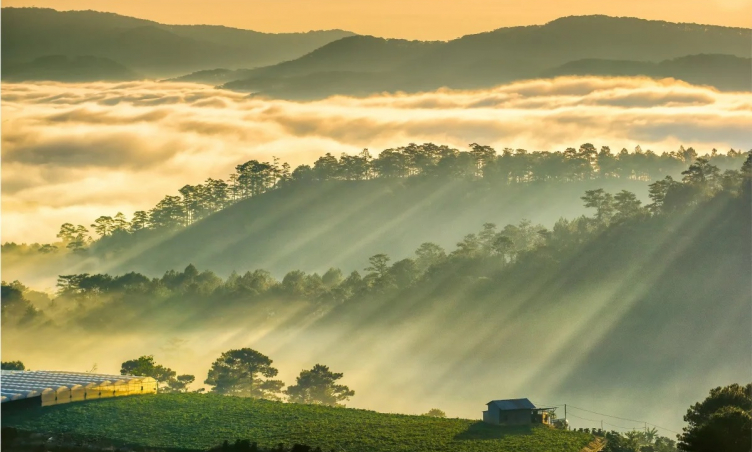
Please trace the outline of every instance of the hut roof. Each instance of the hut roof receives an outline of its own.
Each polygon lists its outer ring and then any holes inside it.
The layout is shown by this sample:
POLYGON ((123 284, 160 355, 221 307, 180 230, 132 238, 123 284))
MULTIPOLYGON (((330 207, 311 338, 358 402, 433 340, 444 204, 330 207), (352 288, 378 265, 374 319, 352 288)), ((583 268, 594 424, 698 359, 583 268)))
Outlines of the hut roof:
POLYGON ((536 407, 530 400, 526 398, 520 399, 513 399, 493 400, 487 403, 488 406, 494 406, 503 411, 522 410, 532 409, 536 409, 536 407))

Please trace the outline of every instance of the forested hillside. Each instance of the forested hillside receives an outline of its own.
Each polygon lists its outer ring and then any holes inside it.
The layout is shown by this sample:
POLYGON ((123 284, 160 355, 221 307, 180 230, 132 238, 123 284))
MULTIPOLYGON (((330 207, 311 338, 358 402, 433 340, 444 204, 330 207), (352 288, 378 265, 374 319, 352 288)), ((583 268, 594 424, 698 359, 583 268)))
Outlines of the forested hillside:
POLYGON ((154 279, 135 273, 119 275, 61 275, 54 303, 19 283, 3 285, 3 337, 19 357, 36 353, 12 338, 32 331, 66 342, 62 335, 83 327, 92 336, 117 328, 151 342, 189 332, 214 338, 197 353, 211 355, 215 348, 252 339, 255 347, 274 350, 274 356, 292 361, 324 358, 339 369, 365 369, 358 379, 360 406, 377 406, 387 396, 395 409, 409 409, 411 401, 441 399, 447 408, 467 409, 466 400, 484 400, 499 389, 500 371, 504 393, 575 399, 644 418, 649 414, 673 417, 697 397, 693 388, 712 386, 717 381, 744 379, 750 364, 748 326, 750 322, 748 275, 752 271, 750 170, 752 159, 748 157, 741 171, 722 172, 701 157, 683 172, 681 182, 666 177, 649 185, 650 204, 641 203, 633 193, 587 190, 581 198, 591 215, 560 220, 551 228, 520 220, 505 226, 485 224, 466 236, 452 250, 424 242, 408 260, 375 253, 361 269, 332 269, 320 275, 292 269, 280 280, 263 271, 236 272, 226 279, 192 266, 154 279), (628 402, 619 392, 614 380, 631 388, 628 402), (217 345, 214 331, 226 338, 217 345))
MULTIPOLYGON (((604 145, 599 151, 590 143, 560 152, 528 152, 523 149, 498 151, 473 143, 468 152, 428 143, 384 150, 375 159, 366 151, 358 155, 322 156, 312 166, 302 165, 294 170, 284 163, 251 161, 238 165, 227 181, 207 178, 206 183, 181 187, 178 196, 168 195, 151 210, 134 212, 130 219, 121 213, 100 216, 90 226, 65 223, 58 234, 59 242, 42 245, 3 244, 4 270, 8 278, 35 281, 34 274, 58 274, 69 270, 121 272, 138 271, 153 275, 192 264, 227 275, 234 270, 264 268, 279 276, 291 268, 324 273, 329 267, 362 268, 368 255, 384 252, 396 257, 405 257, 426 240, 450 247, 467 232, 486 222, 502 224, 526 219, 549 226, 560 218, 584 213, 578 198, 583 191, 599 187, 615 193, 624 188, 647 200, 646 182, 677 175, 698 156, 693 148, 658 155, 652 151, 614 152, 604 145)), ((732 150, 726 155, 714 152, 705 156, 722 170, 738 168, 746 154, 732 150)))

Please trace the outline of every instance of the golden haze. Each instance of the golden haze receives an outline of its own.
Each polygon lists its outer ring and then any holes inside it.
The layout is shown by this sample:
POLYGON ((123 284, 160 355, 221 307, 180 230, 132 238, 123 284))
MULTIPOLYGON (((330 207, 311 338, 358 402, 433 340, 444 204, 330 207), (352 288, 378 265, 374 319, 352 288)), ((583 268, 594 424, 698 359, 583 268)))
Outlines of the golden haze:
POLYGON ((92 10, 112 12, 172 24, 213 24, 275 33, 330 29, 344 29, 358 33, 385 37, 428 40, 446 40, 469 34, 482 32, 509 26, 541 24, 563 16, 597 14, 638 17, 648 19, 743 27, 752 27, 752 0, 707 0, 701 1, 663 0, 454 0, 223 0, 211 2, 200 0, 6 0, 2 6, 25 6, 48 7, 60 10, 92 10))

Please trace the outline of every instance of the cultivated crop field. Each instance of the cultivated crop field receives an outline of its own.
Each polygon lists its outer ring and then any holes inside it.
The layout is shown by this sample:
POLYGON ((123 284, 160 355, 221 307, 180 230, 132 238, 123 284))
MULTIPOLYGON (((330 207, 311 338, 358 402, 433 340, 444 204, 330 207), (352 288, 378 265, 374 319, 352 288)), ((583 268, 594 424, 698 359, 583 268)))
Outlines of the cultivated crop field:
POLYGON ((362 410, 293 404, 243 398, 195 394, 162 394, 153 396, 134 396, 47 407, 3 416, 3 426, 12 426, 32 431, 100 436, 122 443, 148 447, 204 449, 221 444, 223 440, 249 439, 263 446, 299 443, 328 450, 347 451, 411 451, 578 452, 593 439, 589 434, 554 430, 545 427, 527 428, 507 428, 490 426, 474 420, 437 418, 380 413, 362 410))

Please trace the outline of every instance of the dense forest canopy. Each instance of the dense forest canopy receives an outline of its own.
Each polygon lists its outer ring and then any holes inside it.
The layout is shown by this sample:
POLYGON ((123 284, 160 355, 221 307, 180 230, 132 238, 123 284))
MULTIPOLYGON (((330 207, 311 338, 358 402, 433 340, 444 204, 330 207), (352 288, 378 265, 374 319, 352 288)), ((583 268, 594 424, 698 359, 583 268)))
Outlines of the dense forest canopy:
MULTIPOLYGON (((134 212, 129 222, 122 211, 113 216, 100 216, 90 225, 98 241, 111 236, 138 236, 153 231, 169 232, 187 226, 235 203, 283 187, 331 180, 352 181, 417 177, 446 180, 480 180, 492 186, 553 181, 569 182, 587 180, 614 179, 648 181, 676 175, 689 163, 695 162, 699 154, 692 148, 657 154, 650 150, 644 151, 638 146, 632 153, 624 149, 615 154, 607 145, 598 149, 590 143, 556 152, 529 152, 524 149, 505 148, 499 153, 491 147, 473 143, 468 151, 461 151, 444 145, 412 143, 406 146, 383 150, 375 159, 367 149, 356 155, 343 154, 338 158, 329 153, 317 159, 312 166, 301 165, 294 169, 276 159, 272 163, 253 160, 238 165, 227 181, 209 178, 203 184, 186 185, 179 190, 179 195, 167 195, 151 210, 134 212)), ((57 236, 65 248, 75 252, 83 252, 93 241, 87 226, 65 223, 57 236)), ((729 171, 722 177, 734 177, 731 169, 748 154, 732 149, 724 155, 714 150, 703 159, 729 171)), ((58 244, 31 245, 31 250, 46 253, 58 251, 58 244)), ((2 251, 11 252, 24 246, 6 242, 2 251)))
MULTIPOLYGON (((323 155, 311 165, 301 165, 294 169, 276 159, 270 162, 253 160, 238 165, 228 179, 211 178, 201 184, 183 186, 176 195, 165 196, 152 210, 141 210, 128 217, 121 212, 92 218, 92 223, 61 225, 56 242, 31 244, 5 243, 2 247, 5 279, 18 279, 36 288, 51 288, 56 283, 52 275, 72 273, 116 273, 139 272, 151 278, 190 264, 216 272, 221 277, 250 268, 264 268, 279 279, 291 268, 322 274, 332 267, 361 269, 368 255, 384 253, 399 259, 406 257, 423 242, 433 242, 447 249, 468 231, 486 223, 506 224, 524 219, 550 227, 560 218, 580 215, 587 211, 577 199, 585 191, 601 188, 614 194, 627 189, 643 202, 648 203, 647 183, 669 177, 680 179, 682 170, 701 156, 691 148, 657 154, 649 150, 612 152, 608 147, 589 144, 556 152, 529 152, 523 149, 504 149, 499 152, 488 146, 474 144, 466 151, 429 143, 386 149, 374 158, 366 151, 356 155, 323 155)), ((748 153, 731 149, 728 153, 708 152, 701 157, 720 169, 719 180, 731 177, 748 153)))

